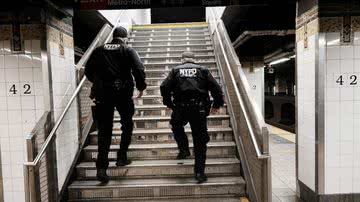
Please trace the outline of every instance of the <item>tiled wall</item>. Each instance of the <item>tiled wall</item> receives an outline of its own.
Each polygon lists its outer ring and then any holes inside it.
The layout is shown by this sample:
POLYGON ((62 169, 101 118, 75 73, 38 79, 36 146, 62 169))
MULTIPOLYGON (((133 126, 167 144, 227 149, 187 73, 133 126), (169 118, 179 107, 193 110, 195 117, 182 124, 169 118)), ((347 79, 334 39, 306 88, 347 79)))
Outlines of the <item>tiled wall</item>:
MULTIPOLYGON (((72 35, 66 32, 61 28, 55 25, 64 24, 64 23, 58 19, 52 18, 47 27, 49 49, 52 77, 52 83, 54 111, 55 120, 59 120, 58 119, 68 103, 77 86, 76 81, 76 70, 74 66, 74 51, 72 35)), ((63 185, 73 161, 79 146, 79 119, 77 101, 76 99, 71 106, 58 130, 58 134, 56 139, 56 143, 58 186, 60 190, 63 185)), ((71 25, 66 25, 68 29, 72 29, 71 25)))
POLYGON ((36 121, 41 117, 44 111, 43 82, 41 58, 40 53, 41 51, 39 39, 31 40, 24 40, 24 50, 18 53, 12 52, 11 44, 10 40, 0 40, 0 132, 1 154, 1 165, 4 195, 4 201, 9 202, 14 201, 19 202, 24 201, 24 189, 23 166, 26 157, 25 142, 25 138, 31 131, 35 125, 36 121))
POLYGON ((261 113, 264 115, 264 68, 254 68, 252 71, 251 68, 243 68, 243 70, 246 76, 249 83, 251 93, 261 113))
POLYGON ((326 39, 326 57, 324 58, 326 66, 325 71, 326 76, 325 87, 325 194, 351 193, 360 193, 360 32, 355 32, 353 42, 349 43, 342 43, 340 38, 341 34, 339 30, 325 33, 326 39), (340 76, 342 76, 343 84, 340 86, 340 76), (358 79, 354 82, 355 77, 358 79))
POLYGON ((296 69, 297 79, 297 116, 298 154, 298 179, 301 181, 314 191, 315 189, 315 67, 315 35, 313 35, 308 37, 308 47, 304 49, 304 40, 297 41, 297 65, 296 69))

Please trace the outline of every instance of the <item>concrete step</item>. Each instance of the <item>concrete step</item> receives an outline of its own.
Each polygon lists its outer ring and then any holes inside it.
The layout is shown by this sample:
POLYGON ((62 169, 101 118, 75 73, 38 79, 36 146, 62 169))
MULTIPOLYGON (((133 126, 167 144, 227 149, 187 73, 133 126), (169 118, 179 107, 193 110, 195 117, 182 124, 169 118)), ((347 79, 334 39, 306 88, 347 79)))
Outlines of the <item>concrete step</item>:
MULTIPOLYGON (((168 69, 166 70, 162 69, 158 68, 160 69, 149 68, 151 69, 145 69, 146 77, 150 77, 148 78, 155 77, 164 77, 168 75, 168 73, 172 70, 168 69)), ((214 68, 208 68, 212 75, 215 76, 220 76, 219 70, 218 69, 213 67, 214 68)))
POLYGON ((241 197, 238 195, 232 195, 229 194, 225 195, 212 195, 190 196, 182 196, 160 197, 144 197, 138 198, 140 197, 132 198, 120 198, 116 199, 112 198, 103 198, 98 200, 96 199, 79 199, 69 200, 69 202, 101 202, 105 201, 118 202, 140 202, 138 201, 144 202, 142 201, 151 202, 242 202, 241 197))
POLYGON ((209 50, 213 50, 212 44, 191 44, 189 45, 163 45, 145 46, 131 46, 137 51, 160 51, 164 52, 175 51, 189 51, 202 49, 209 50))
MULTIPOLYGON (((159 144, 131 144, 128 153, 128 157, 135 160, 138 159, 144 160, 149 159, 165 160, 166 159, 175 159, 178 153, 178 149, 176 143, 163 143, 159 144)), ((232 142, 209 142, 207 150, 207 158, 231 158, 235 157, 236 151, 235 143, 231 141, 232 142)), ((95 161, 97 157, 97 145, 89 145, 84 148, 84 161, 95 161)), ((116 160, 117 151, 119 150, 119 145, 111 145, 109 155, 109 160, 116 160)), ((193 158, 193 144, 190 142, 189 146, 192 154, 190 158, 193 158)))
MULTIPOLYGON (((165 71, 171 70, 174 67, 182 64, 180 61, 178 62, 159 62, 157 63, 153 62, 143 63, 145 70, 158 69, 162 69, 165 71)), ((215 68, 218 66, 214 60, 212 61, 196 61, 196 64, 203 66, 210 69, 215 68)))
POLYGON ((207 43, 207 42, 211 43, 211 40, 209 39, 192 39, 188 38, 182 39, 177 39, 167 38, 167 39, 145 40, 141 40, 131 41, 131 40, 127 43, 130 44, 134 45, 147 44, 151 44, 153 45, 160 44, 158 45, 170 43, 175 44, 180 43, 180 44, 189 42, 191 43, 195 42, 200 43, 207 43))
MULTIPOLYGON (((142 178, 140 179, 148 178, 152 178, 156 176, 156 178, 177 177, 192 177, 194 174, 194 159, 186 159, 184 160, 141 160, 133 161, 130 165, 122 167, 118 167, 115 165, 115 161, 110 162, 109 167, 107 171, 112 180, 117 179, 142 178)), ((231 175, 236 176, 240 176, 240 164, 238 159, 234 158, 215 158, 213 159, 207 159, 206 164, 206 169, 205 171, 208 176, 227 176, 231 175)), ((96 179, 96 169, 95 162, 83 162, 76 166, 77 176, 77 180, 83 180, 96 179)))
MULTIPOLYGON (((186 49, 177 49, 179 50, 174 49, 158 50, 149 50, 145 49, 147 50, 137 50, 139 56, 149 55, 150 56, 159 55, 176 54, 181 55, 186 49)), ((213 54, 214 52, 213 48, 201 48, 197 49, 192 49, 190 50, 196 54, 213 54)))
POLYGON ((211 39, 209 34, 191 34, 187 35, 187 34, 180 35, 175 33, 171 33, 171 34, 158 35, 152 36, 134 36, 130 35, 129 40, 130 42, 143 41, 148 41, 165 40, 190 40, 207 39, 211 39))
POLYGON ((80 181, 76 181, 71 184, 68 189, 69 191, 69 196, 71 200, 80 199, 88 199, 100 201, 104 199, 111 200, 126 200, 126 198, 138 198, 138 201, 146 201, 147 197, 151 197, 151 199, 155 199, 158 197, 167 197, 168 199, 172 197, 201 197, 203 196, 208 197, 212 195, 237 196, 245 195, 245 182, 243 178, 234 176, 226 177, 220 176, 222 177, 210 177, 206 183, 201 184, 197 184, 193 177, 187 178, 165 178, 143 179, 134 179, 112 180, 104 186, 98 181, 94 180, 80 181))
MULTIPOLYGON (((149 144, 170 143, 175 143, 174 137, 171 129, 150 129, 140 130, 138 129, 133 131, 132 140, 132 144, 149 144)), ((208 133, 210 138, 210 142, 221 142, 228 141, 228 142, 233 140, 233 135, 232 128, 208 128, 208 133)), ((121 130, 113 130, 112 140, 112 144, 120 144, 121 138, 120 133, 121 135, 121 130)), ((97 145, 98 139, 98 131, 93 131, 89 136, 89 145, 97 145)), ((190 143, 192 141, 191 128, 186 128, 185 131, 187 134, 190 143)))
POLYGON ((188 34, 186 33, 193 34, 209 34, 209 30, 208 27, 204 27, 202 28, 196 28, 190 29, 192 28, 174 29, 161 29, 143 30, 133 30, 132 35, 133 36, 138 36, 155 35, 162 35, 171 33, 182 34, 188 34))
MULTIPOLYGON (((170 120, 170 116, 147 116, 143 117, 135 116, 133 118, 134 125, 134 129, 156 129, 171 128, 171 126, 169 122, 170 120)), ((230 125, 230 119, 229 115, 209 115, 207 119, 207 124, 210 129, 210 127, 217 128, 222 128, 229 127, 230 125)), ((114 119, 113 128, 120 129, 121 126, 120 121, 120 117, 115 116, 114 119)))
MULTIPOLYGON (((172 112, 172 110, 168 109, 166 106, 162 105, 137 105, 136 107, 134 116, 142 117, 153 116, 171 116, 172 112)), ((227 113, 227 108, 225 107, 221 107, 218 113, 220 115, 226 115, 227 113)), ((117 110, 115 113, 117 114, 117 110)))
MULTIPOLYGON (((145 56, 139 57, 143 60, 150 60, 148 61, 155 60, 177 60, 182 58, 181 54, 175 54, 169 55, 165 54, 162 56, 145 56)), ((213 54, 200 55, 196 54, 195 57, 197 60, 206 59, 214 59, 215 57, 215 55, 213 54)))
MULTIPOLYGON (((155 86, 160 86, 163 81, 164 81, 167 76, 168 75, 163 75, 160 77, 148 77, 146 78, 146 82, 148 85, 155 86)), ((219 76, 213 76, 218 83, 222 82, 221 81, 219 76)))
POLYGON ((136 25, 132 26, 132 31, 134 32, 138 31, 165 30, 169 30, 169 29, 174 31, 177 30, 197 30, 201 29, 208 28, 208 24, 205 22, 199 22, 193 23, 195 22, 191 22, 189 23, 160 23, 152 24, 136 25))
MULTIPOLYGON (((137 105, 158 105, 163 104, 162 101, 163 100, 160 94, 155 94, 153 95, 144 95, 140 98, 134 100, 134 103, 137 105)), ((220 85, 221 86, 222 86, 221 82, 220 85)), ((211 97, 210 98, 211 100, 211 97)))

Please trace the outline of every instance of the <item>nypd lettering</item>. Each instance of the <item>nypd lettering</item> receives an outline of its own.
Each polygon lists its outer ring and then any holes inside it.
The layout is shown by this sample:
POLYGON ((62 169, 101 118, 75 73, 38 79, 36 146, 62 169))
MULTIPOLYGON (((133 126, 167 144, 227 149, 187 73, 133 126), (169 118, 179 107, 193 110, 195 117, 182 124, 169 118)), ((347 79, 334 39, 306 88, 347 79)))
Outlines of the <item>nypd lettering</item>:
POLYGON ((119 44, 105 44, 104 47, 104 49, 109 50, 114 50, 120 48, 121 45, 119 44))
POLYGON ((196 77, 197 75, 197 69, 180 69, 180 77, 196 77))

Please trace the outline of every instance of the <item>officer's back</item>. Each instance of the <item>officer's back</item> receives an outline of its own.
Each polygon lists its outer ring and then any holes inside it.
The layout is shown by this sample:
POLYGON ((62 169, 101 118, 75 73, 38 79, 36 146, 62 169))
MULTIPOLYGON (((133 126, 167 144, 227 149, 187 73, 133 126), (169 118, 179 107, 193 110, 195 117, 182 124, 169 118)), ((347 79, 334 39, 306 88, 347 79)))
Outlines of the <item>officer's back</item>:
POLYGON ((84 70, 87 77, 94 85, 95 97, 99 100, 109 98, 111 99, 113 92, 120 89, 128 89, 128 93, 132 95, 134 84, 133 75, 136 81, 136 86, 139 91, 146 89, 144 68, 136 52, 133 48, 127 46, 123 39, 116 37, 116 33, 114 33, 114 37, 112 41, 95 49, 87 64, 87 68, 84 70))

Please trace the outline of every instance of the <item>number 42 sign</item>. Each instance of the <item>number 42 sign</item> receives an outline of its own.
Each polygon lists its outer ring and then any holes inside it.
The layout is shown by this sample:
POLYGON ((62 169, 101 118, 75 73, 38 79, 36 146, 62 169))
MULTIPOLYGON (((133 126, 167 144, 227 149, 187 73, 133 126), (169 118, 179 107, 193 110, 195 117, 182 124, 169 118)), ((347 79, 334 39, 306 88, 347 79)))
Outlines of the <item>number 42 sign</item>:
POLYGON ((344 85, 346 85, 355 86, 359 84, 358 80, 359 76, 359 73, 358 75, 354 74, 349 74, 351 75, 338 75, 337 80, 336 78, 336 83, 341 86, 344 85))
POLYGON ((24 94, 25 95, 31 95, 32 93, 32 91, 31 86, 32 85, 24 83, 26 84, 22 84, 22 88, 21 88, 19 93, 19 86, 16 84, 10 84, 8 91, 9 94, 12 95, 24 94))

